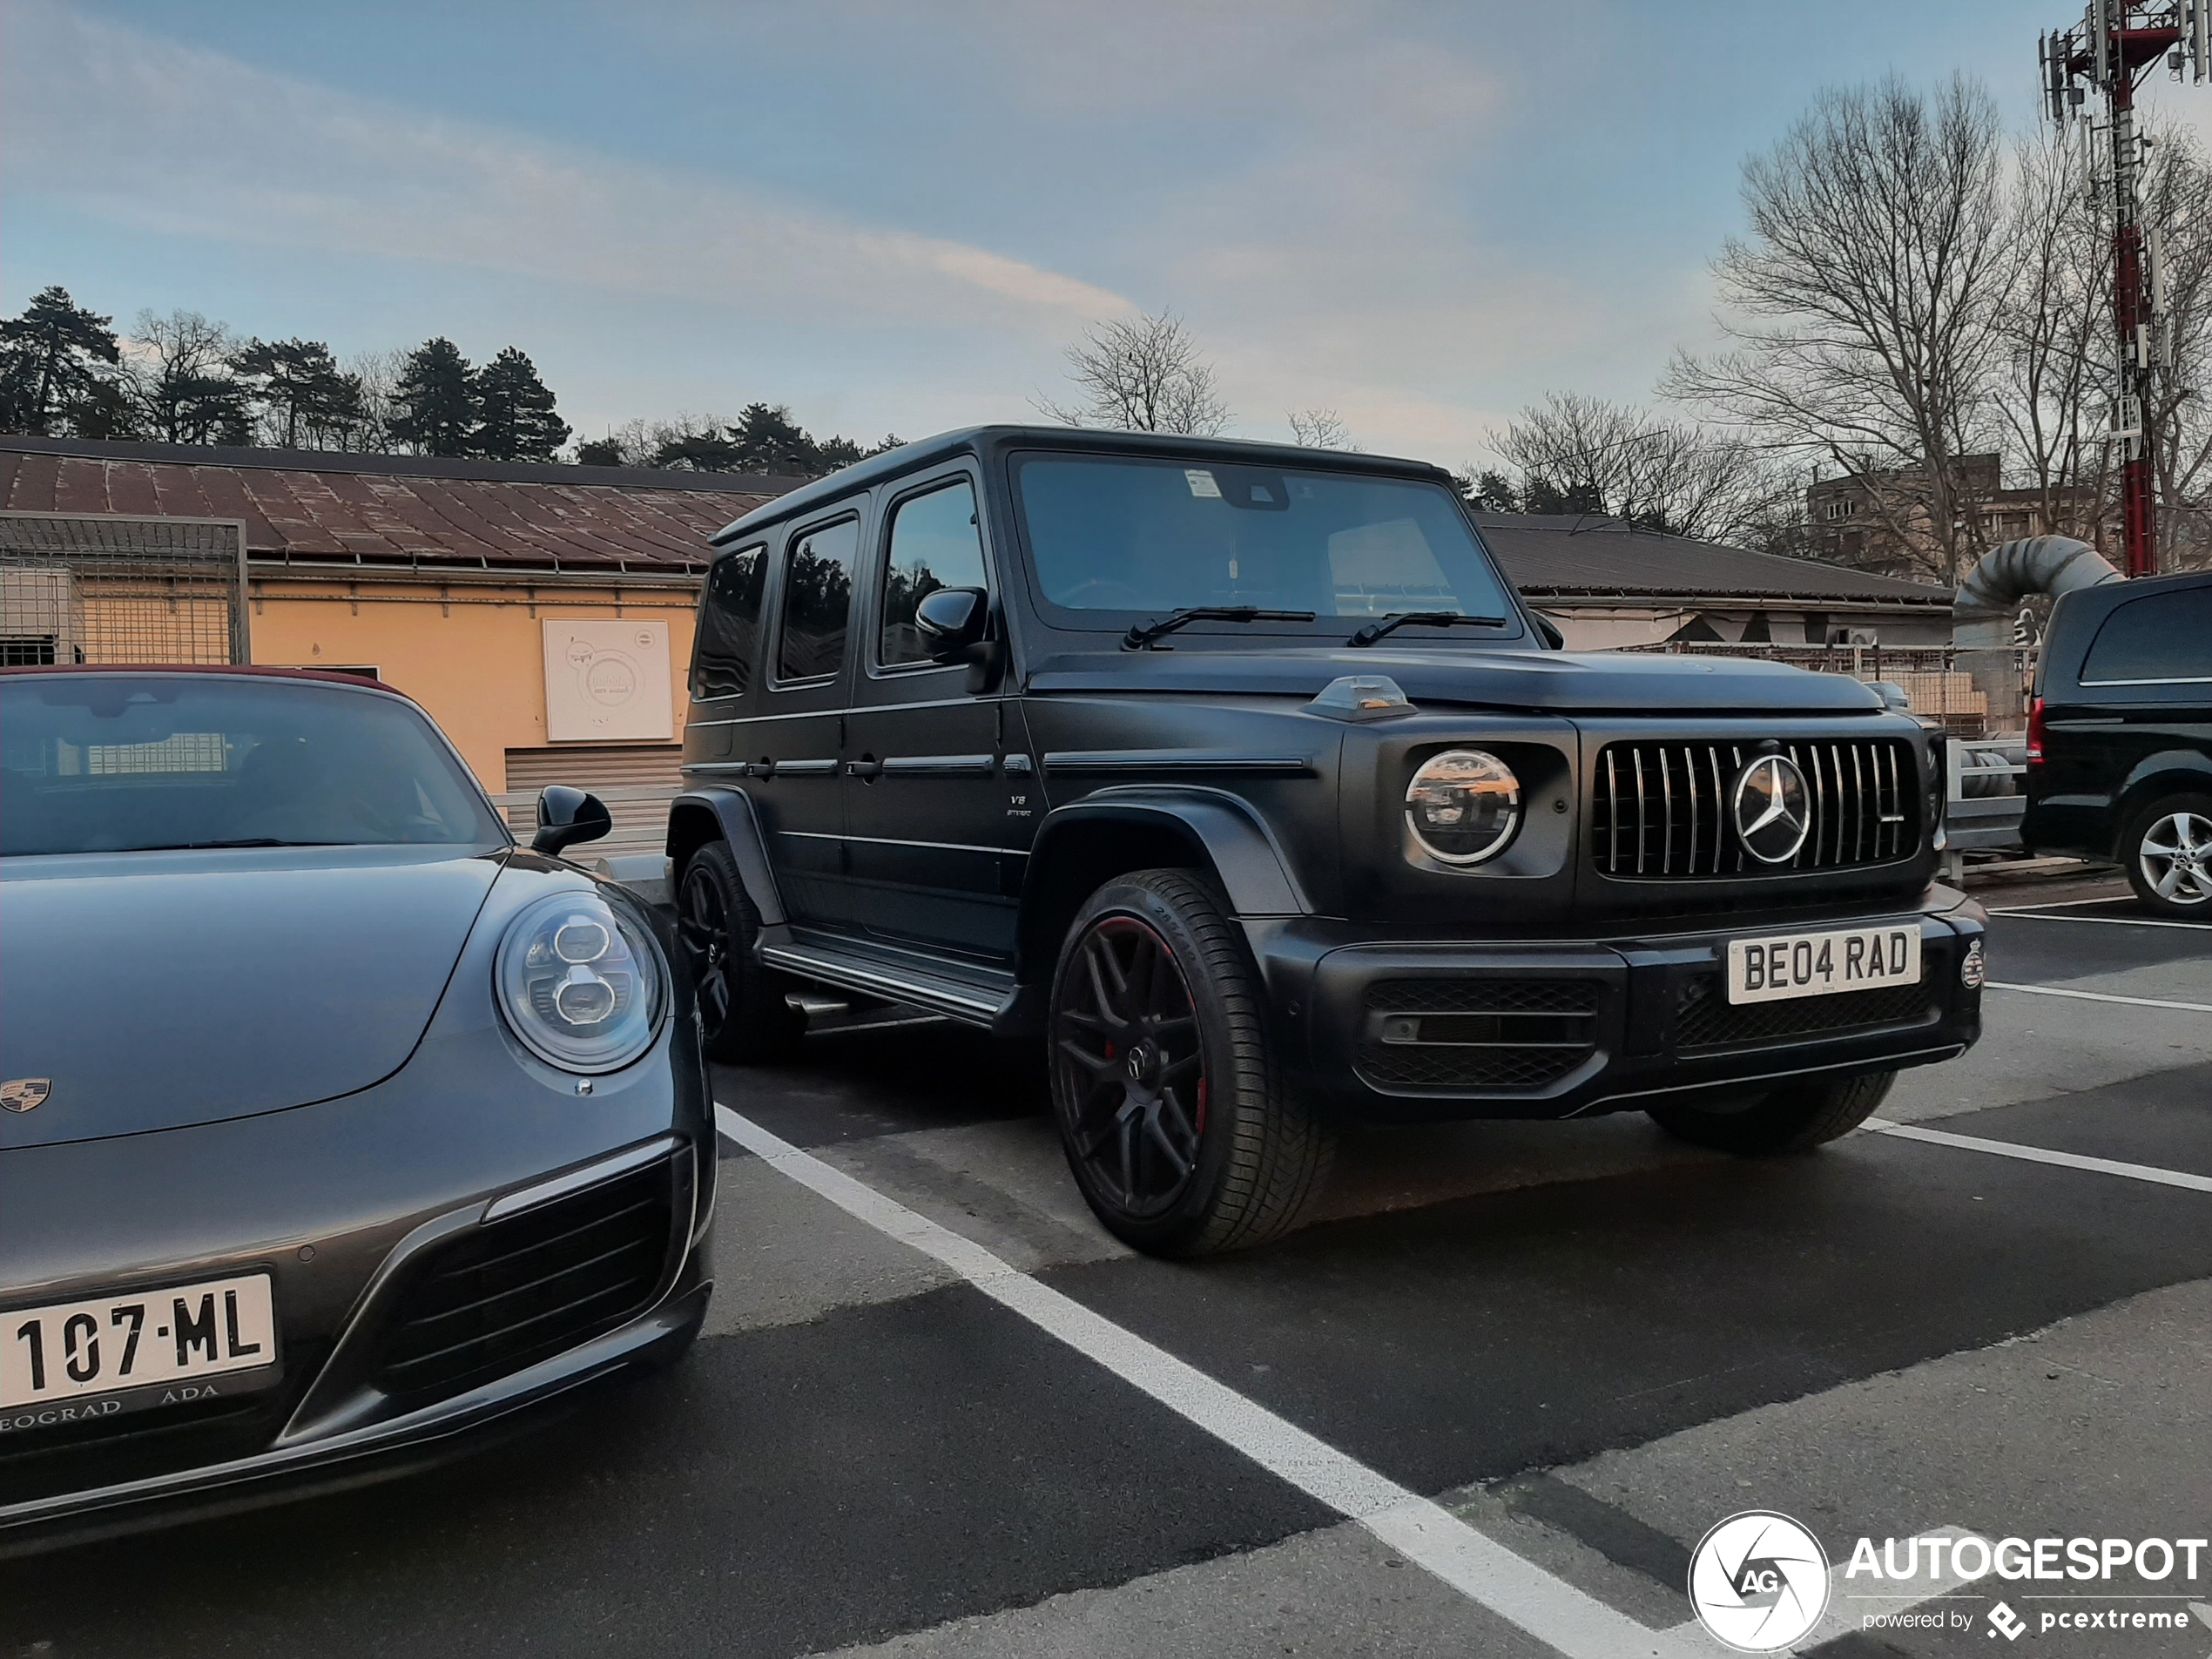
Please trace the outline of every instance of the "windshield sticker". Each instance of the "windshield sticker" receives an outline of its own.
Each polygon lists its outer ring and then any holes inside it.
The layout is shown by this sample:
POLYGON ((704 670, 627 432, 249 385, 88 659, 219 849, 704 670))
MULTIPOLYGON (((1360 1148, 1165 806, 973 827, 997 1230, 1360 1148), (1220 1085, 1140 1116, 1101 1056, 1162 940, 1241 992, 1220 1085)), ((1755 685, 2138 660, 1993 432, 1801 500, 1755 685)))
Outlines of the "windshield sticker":
POLYGON ((1191 494, 1194 497, 1222 499, 1222 492, 1212 473, 1206 469, 1186 469, 1185 475, 1191 494))

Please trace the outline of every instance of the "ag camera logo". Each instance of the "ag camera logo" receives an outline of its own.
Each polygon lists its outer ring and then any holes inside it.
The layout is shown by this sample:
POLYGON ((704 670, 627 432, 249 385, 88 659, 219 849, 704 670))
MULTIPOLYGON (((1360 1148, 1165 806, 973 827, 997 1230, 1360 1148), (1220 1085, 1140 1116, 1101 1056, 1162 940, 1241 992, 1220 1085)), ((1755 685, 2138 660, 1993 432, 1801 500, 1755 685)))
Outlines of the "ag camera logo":
POLYGON ((1810 1532, 1791 1518, 1773 1512, 1747 1511, 1723 1520, 1707 1533, 1693 1554, 1688 1589, 1698 1622, 1717 1641, 1741 1652, 1777 1652, 1799 1641, 1818 1624, 1829 1601, 1829 1566, 1824 1550, 1810 1532))

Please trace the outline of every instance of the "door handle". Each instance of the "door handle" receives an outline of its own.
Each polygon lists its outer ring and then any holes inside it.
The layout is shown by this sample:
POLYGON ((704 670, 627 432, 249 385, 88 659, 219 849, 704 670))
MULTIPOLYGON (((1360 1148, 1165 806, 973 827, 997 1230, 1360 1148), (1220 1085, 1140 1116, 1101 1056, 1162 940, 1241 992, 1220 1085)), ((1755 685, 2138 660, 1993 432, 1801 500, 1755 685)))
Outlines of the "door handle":
POLYGON ((864 779, 872 780, 880 775, 883 769, 882 764, 871 757, 847 763, 846 771, 848 776, 864 779))

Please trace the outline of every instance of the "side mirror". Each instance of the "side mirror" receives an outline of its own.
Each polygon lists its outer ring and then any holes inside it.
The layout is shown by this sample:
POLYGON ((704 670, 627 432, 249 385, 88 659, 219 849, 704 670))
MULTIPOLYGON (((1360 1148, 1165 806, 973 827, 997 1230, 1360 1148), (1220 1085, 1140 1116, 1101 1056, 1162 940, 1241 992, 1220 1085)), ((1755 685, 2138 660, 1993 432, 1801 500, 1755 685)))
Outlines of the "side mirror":
POLYGON ((1566 649, 1563 633, 1550 618, 1540 613, 1532 611, 1531 615, 1537 631, 1551 650, 1562 650, 1566 649))
POLYGON ((914 627, 936 664, 954 664, 968 659, 971 647, 981 644, 988 619, 988 595, 982 588, 948 587, 933 590, 921 600, 916 610, 914 627))
POLYGON ((536 808, 537 829, 530 846, 534 852, 556 857, 570 846, 601 839, 609 833, 612 826, 610 814, 605 805, 593 795, 570 786, 553 785, 541 790, 536 808))

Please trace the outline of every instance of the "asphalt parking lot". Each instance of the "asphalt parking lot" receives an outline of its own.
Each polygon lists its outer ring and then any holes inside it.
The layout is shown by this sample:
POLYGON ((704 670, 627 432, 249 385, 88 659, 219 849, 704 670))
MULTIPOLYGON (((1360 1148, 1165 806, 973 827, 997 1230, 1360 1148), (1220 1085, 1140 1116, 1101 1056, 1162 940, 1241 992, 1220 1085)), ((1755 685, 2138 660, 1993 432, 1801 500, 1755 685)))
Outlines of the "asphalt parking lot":
MULTIPOLYGON (((774 1655, 1495 1655, 1721 1651, 1685 1625, 1688 1552, 1716 1521, 1749 1507, 1794 1514, 1829 1546, 1955 1527, 1986 1534, 2204 1535, 2212 1507, 2212 927, 2152 923, 2112 887, 1985 891, 1994 914, 1985 1042, 1962 1062, 1905 1075, 1874 1128, 1804 1159, 1737 1162, 1669 1143, 1642 1117, 1355 1133, 1316 1223, 1270 1249, 1190 1265, 1135 1258, 1094 1225, 1067 1179, 1033 1076, 962 1029, 927 1022, 816 1035, 793 1066, 717 1076, 725 1131, 718 1289, 708 1334, 678 1371, 605 1393, 468 1460, 403 1480, 0 1563, 0 1653, 71 1656, 774 1655)), ((1865 1585, 1838 1583, 1824 1654, 1991 1652, 1986 1629, 1858 1631, 1865 1585)), ((2036 1652, 2204 1654, 2212 1628, 2032 1641, 2036 1652)))

